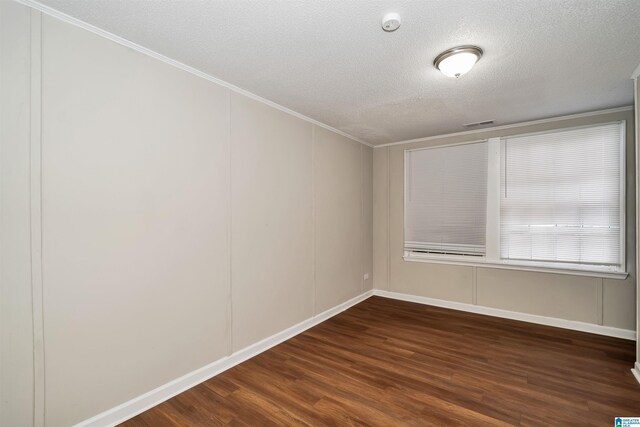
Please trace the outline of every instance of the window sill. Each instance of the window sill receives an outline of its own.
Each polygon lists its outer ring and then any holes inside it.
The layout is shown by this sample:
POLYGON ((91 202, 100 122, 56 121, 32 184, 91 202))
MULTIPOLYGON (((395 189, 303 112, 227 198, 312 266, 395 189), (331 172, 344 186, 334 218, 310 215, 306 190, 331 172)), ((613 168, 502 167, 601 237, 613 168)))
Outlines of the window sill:
POLYGON ((615 279, 622 280, 627 279, 628 273, 626 272, 599 271, 597 270, 581 270, 566 268, 560 268, 537 266, 498 263, 485 261, 483 259, 469 260, 461 259, 457 257, 440 257, 418 256, 407 255, 403 256, 404 261, 456 265, 471 266, 485 268, 492 268, 523 271, 538 272, 580 276, 615 279))

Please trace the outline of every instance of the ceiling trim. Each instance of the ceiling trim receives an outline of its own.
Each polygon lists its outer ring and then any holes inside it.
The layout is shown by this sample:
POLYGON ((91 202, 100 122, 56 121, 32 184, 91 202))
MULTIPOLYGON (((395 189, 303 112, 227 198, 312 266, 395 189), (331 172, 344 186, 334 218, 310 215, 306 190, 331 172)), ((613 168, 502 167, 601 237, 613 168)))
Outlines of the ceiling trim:
POLYGON ((379 148, 428 141, 442 138, 475 134, 492 131, 503 130, 538 124, 550 123, 565 120, 589 117, 598 115, 615 113, 634 110, 633 105, 626 106, 575 114, 555 117, 531 121, 517 123, 459 132, 455 133, 442 134, 433 136, 395 142, 378 145, 374 146, 374 148, 379 148))
POLYGON ((374 145, 360 139, 349 134, 271 101, 246 90, 231 84, 183 63, 177 61, 102 29, 33 0, 15 0, 16 2, 88 31, 119 44, 125 46, 187 72, 224 87, 230 90, 267 105, 281 111, 310 123, 328 130, 360 143, 374 149, 374 145))

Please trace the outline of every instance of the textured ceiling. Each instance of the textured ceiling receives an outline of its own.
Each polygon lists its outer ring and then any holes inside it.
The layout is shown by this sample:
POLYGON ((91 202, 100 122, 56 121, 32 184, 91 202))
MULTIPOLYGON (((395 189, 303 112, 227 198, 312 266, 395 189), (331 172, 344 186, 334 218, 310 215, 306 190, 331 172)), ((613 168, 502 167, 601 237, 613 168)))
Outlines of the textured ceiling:
POLYGON ((373 144, 379 144, 466 130, 462 124, 493 119, 497 125, 633 104, 632 72, 640 62, 640 0, 451 0, 445 1, 309 0, 283 1, 261 0, 39 0, 43 4, 164 55, 373 144), (437 53, 460 44, 475 44, 484 49, 485 55, 471 72, 457 80, 445 77, 431 66, 437 53), (380 26, 381 17, 388 11, 400 12, 403 24, 395 33, 385 33, 380 26))

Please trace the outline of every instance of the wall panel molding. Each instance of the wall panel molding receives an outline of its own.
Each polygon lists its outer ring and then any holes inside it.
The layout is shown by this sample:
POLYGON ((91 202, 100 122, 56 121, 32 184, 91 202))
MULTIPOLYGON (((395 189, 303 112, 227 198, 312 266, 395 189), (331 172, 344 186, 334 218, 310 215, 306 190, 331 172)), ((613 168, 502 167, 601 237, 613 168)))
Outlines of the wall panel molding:
POLYGON ((236 352, 230 355, 180 377, 144 394, 77 424, 76 427, 90 427, 113 426, 123 422, 231 368, 287 340, 369 298, 373 292, 369 291, 295 325, 236 352))
POLYGON ((30 19, 31 29, 31 52, 30 71, 31 75, 30 112, 30 153, 31 225, 31 266, 33 323, 34 337, 34 426, 43 426, 45 415, 45 383, 43 299, 42 250, 42 113, 42 22, 41 13, 32 9, 30 19))

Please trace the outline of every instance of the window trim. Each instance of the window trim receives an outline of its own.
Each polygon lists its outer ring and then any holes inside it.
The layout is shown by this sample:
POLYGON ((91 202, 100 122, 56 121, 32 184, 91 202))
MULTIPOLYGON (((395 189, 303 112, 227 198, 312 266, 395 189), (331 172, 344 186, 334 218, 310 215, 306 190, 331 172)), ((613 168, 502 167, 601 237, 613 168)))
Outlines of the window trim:
POLYGON ((560 274, 601 278, 606 278, 623 280, 627 278, 629 273, 624 271, 619 272, 596 269, 578 269, 554 267, 548 267, 539 265, 533 266, 514 263, 497 263, 486 261, 486 258, 463 256, 441 256, 433 254, 417 254, 415 253, 409 254, 406 250, 403 257, 403 261, 414 262, 455 265, 512 270, 560 274))
POLYGON ((626 180, 626 119, 613 121, 534 132, 513 134, 496 137, 449 144, 444 144, 404 150, 403 156, 403 257, 404 261, 458 265, 563 274, 603 278, 624 279, 629 275, 626 269, 626 199, 627 195, 626 180), (620 214, 621 218, 620 237, 620 252, 622 261, 620 267, 531 261, 500 259, 500 187, 501 147, 505 139, 516 137, 552 133, 599 126, 604 126, 611 124, 620 124, 620 214), (432 254, 409 251, 404 249, 407 206, 407 152, 471 144, 476 143, 488 143, 487 215, 486 226, 485 255, 481 256, 446 254, 432 254))

